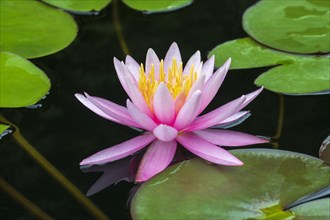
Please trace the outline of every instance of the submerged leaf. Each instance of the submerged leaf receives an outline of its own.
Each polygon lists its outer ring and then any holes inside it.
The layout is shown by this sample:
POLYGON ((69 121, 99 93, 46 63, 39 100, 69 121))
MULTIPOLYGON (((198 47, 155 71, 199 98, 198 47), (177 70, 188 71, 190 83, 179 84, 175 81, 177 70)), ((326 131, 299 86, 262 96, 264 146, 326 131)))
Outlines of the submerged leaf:
POLYGON ((319 155, 320 159, 321 159, 327 163, 330 164, 330 134, 323 142, 321 146, 319 151, 319 155))
POLYGON ((23 107, 35 104, 37 102, 46 95, 50 88, 50 81, 48 77, 44 74, 45 73, 29 61, 15 54, 7 52, 0 52, 0 107, 23 107))
POLYGON ((285 51, 297 53, 328 53, 330 50, 330 13, 330 3, 324 4, 317 3, 322 1, 305 0, 289 1, 282 1, 280 2, 272 0, 263 0, 252 6, 244 13, 243 20, 243 26, 245 31, 256 40, 270 47, 285 51))
POLYGON ((269 216, 285 216, 290 219, 296 214, 279 207, 285 207, 304 196, 324 188, 329 185, 329 174, 330 168, 319 159, 306 155, 285 151, 265 149, 250 149, 246 150, 237 150, 229 151, 244 162, 244 167, 229 167, 206 163, 199 159, 192 159, 172 166, 143 184, 133 199, 131 208, 133 219, 155 219, 159 218, 166 219, 273 219, 269 216))
POLYGON ((75 39, 77 32, 77 26, 73 18, 68 14, 62 11, 49 6, 41 2, 33 0, 27 1, 0 1, 0 39, 1 49, 7 51, 12 52, 27 58, 32 58, 39 57, 54 53, 66 47, 75 39))

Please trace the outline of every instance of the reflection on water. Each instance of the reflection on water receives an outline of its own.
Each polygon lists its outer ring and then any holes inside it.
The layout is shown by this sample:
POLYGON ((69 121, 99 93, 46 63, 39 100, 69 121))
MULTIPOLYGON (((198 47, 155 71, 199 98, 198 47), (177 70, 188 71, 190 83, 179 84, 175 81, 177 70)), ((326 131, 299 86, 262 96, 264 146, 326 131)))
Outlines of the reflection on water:
MULTIPOLYGON (((118 82, 112 61, 114 56, 121 60, 124 58, 115 33, 110 6, 96 20, 91 22, 84 16, 76 16, 80 23, 80 35, 71 46, 58 53, 31 61, 41 63, 49 68, 56 77, 57 83, 52 85, 56 90, 44 111, 35 111, 27 109, 1 109, 1 113, 20 127, 22 133, 36 148, 83 192, 96 193, 89 198, 112 219, 129 219, 129 210, 126 206, 131 190, 136 184, 122 181, 107 188, 110 182, 116 182, 122 179, 130 179, 133 161, 117 161, 129 166, 128 170, 123 167, 112 169, 113 164, 109 164, 104 167, 92 168, 87 175, 79 170, 79 162, 88 155, 137 135, 137 131, 102 119, 85 108, 73 97, 76 92, 88 92, 124 105, 127 97, 118 82), (94 172, 104 172, 101 178, 99 173, 94 172), (94 188, 89 189, 95 183, 94 188)), ((162 58, 171 42, 175 41, 179 44, 184 62, 197 50, 201 50, 204 61, 208 51, 220 43, 246 36, 241 26, 241 17, 246 8, 254 3, 251 1, 234 1, 230 0, 212 1, 197 0, 188 7, 172 13, 147 15, 132 10, 120 3, 119 8, 123 32, 131 53, 140 62, 145 59, 145 52, 149 48, 154 48, 162 58)), ((37 205, 41 209, 56 219, 90 219, 89 214, 79 205, 56 183, 14 142, 7 138, 7 142, 1 142, 0 151, 0 176, 37 205)), ((285 97, 283 132, 278 142, 281 149, 304 153, 317 157, 319 146, 329 133, 330 118, 329 114, 328 95, 319 96, 285 97)), ((278 109, 278 96, 274 93, 265 91, 247 108, 253 116, 246 119, 245 123, 236 126, 234 130, 270 136, 274 135, 277 129, 278 109)), ((253 83, 258 75, 266 70, 256 69, 230 71, 218 94, 207 110, 208 111, 256 88, 253 83)), ((35 219, 6 195, 0 193, 0 219, 35 219)), ((271 147, 266 144, 257 147, 271 147)), ((185 151, 181 160, 186 158, 185 151)))

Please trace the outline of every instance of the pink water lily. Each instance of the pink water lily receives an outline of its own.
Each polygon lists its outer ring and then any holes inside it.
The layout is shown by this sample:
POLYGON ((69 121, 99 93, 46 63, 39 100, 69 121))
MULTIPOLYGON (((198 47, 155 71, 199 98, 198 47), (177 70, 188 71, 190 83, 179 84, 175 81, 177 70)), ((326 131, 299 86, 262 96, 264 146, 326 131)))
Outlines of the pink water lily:
POLYGON ((164 60, 160 60, 153 50, 149 49, 147 53, 145 65, 139 65, 132 57, 127 56, 125 62, 121 62, 114 57, 114 65, 121 84, 129 97, 125 108, 110 101, 100 98, 87 95, 76 94, 77 99, 95 113, 111 121, 128 126, 144 130, 143 134, 122 143, 103 150, 83 160, 79 165, 86 165, 103 164, 124 158, 148 146, 148 148, 141 161, 135 178, 136 182, 145 181, 165 169, 172 162, 178 143, 194 154, 212 163, 233 166, 239 166, 243 164, 241 161, 220 146, 241 146, 268 142, 266 139, 239 132, 212 128, 244 117, 249 112, 240 110, 248 104, 261 92, 262 88, 234 100, 206 114, 199 116, 215 96, 223 81, 229 68, 231 59, 229 59, 213 73, 214 67, 214 56, 210 57, 205 63, 201 62, 201 56, 199 50, 188 60, 187 64, 183 66, 179 49, 176 43, 173 43, 167 53, 164 60))

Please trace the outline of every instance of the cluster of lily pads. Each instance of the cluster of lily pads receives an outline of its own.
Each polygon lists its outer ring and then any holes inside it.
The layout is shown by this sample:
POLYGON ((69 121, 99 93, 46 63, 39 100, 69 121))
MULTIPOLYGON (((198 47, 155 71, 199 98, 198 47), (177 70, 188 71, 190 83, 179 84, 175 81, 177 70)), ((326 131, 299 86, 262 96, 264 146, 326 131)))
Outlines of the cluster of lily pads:
POLYGON ((273 67, 258 77, 254 82, 259 86, 263 86, 267 89, 275 92, 292 95, 304 95, 327 94, 330 92, 330 60, 329 56, 330 48, 330 6, 328 1, 310 0, 284 1, 280 3, 272 0, 262 0, 248 9, 243 16, 243 27, 250 37, 233 40, 219 45, 210 52, 208 56, 215 55, 218 66, 225 61, 227 57, 232 57, 233 61, 230 69, 245 69, 261 67, 273 67))
MULTIPOLYGON (((0 86, 1 90, 0 97, 0 108, 15 108, 33 105, 45 96, 50 91, 51 83, 44 71, 28 60, 49 55, 57 52, 69 46, 77 36, 78 27, 71 13, 95 12, 100 11, 109 4, 112 0, 94 0, 90 1, 62 0, 45 0, 41 1, 33 0, 27 0, 25 1, 0 1, 0 8, 1 19, 0 26, 0 42, 1 46, 0 59, 0 86)), ((149 1, 122 0, 125 4, 133 9, 149 13, 174 10, 189 4, 193 1, 191 0, 168 0, 159 2, 149 1)), ((10 126, 1 125, 1 131, 6 129, 10 126)))

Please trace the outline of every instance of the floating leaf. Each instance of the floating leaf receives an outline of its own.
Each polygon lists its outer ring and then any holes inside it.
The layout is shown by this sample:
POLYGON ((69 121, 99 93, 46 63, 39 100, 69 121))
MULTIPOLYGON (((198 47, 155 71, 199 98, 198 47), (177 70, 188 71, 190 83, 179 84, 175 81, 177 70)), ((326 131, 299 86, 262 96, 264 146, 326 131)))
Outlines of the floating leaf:
POLYGON ((299 205, 291 209, 296 215, 297 216, 296 220, 302 220, 306 219, 306 220, 310 219, 325 220, 329 220, 330 218, 330 198, 324 198, 322 199, 316 200, 299 205))
POLYGON ((273 50, 270 49, 258 43, 250 38, 242 38, 223 43, 214 48, 209 54, 208 56, 215 55, 216 66, 220 66, 230 57, 232 58, 231 69, 237 69, 252 68, 270 66, 287 63, 293 60, 293 55, 273 50))
POLYGON ((11 131, 13 130, 11 130, 9 125, 3 124, 0 123, 0 140, 2 139, 7 135, 13 132, 11 131))
POLYGON ((27 1, 0 1, 0 12, 1 16, 0 23, 0 39, 1 49, 7 51, 12 52, 27 58, 33 58, 43 56, 54 53, 66 47, 75 39, 77 32, 77 26, 73 18, 68 14, 62 11, 49 6, 41 2, 33 0, 29 0, 27 1))
POLYGON ((256 40, 270 47, 285 51, 299 53, 328 53, 330 50, 330 5, 328 1, 308 0, 283 1, 280 2, 272 0, 262 0, 250 8, 244 13, 243 20, 243 26, 245 31, 256 40))
POLYGON ((328 90, 330 89, 330 65, 330 59, 326 57, 298 57, 295 61, 286 65, 279 66, 271 69, 257 78, 255 82, 258 86, 263 86, 267 89, 272 91, 277 92, 289 94, 300 94, 316 92, 328 90))
POLYGON ((330 58, 325 56, 320 57, 308 55, 303 56, 276 51, 264 46, 249 38, 243 38, 224 43, 213 49, 208 56, 215 55, 216 62, 216 66, 221 66, 228 57, 232 57, 232 62, 231 69, 238 69, 280 65, 271 69, 264 73, 256 79, 255 83, 260 86, 264 86, 266 89, 277 92, 293 95, 299 95, 303 94, 308 95, 328 93, 327 91, 330 90, 330 86, 329 82, 330 78, 329 72, 330 58))
POLYGON ((68 10, 83 12, 94 11, 99 11, 109 4, 112 1, 110 0, 78 0, 80 1, 74 0, 42 0, 45 2, 52 5, 68 10))
POLYGON ((29 61, 15 54, 7 52, 0 52, 0 107, 21 107, 28 106, 34 104, 42 98, 49 91, 50 87, 50 81, 48 77, 37 67, 29 61))
POLYGON ((329 185, 329 175, 330 167, 318 159, 307 155, 285 151, 265 149, 249 149, 247 150, 236 150, 230 151, 245 163, 242 167, 232 167, 209 164, 199 159, 188 160, 170 167, 143 184, 133 199, 131 207, 133 219, 252 219, 293 219, 296 215, 291 211, 283 208, 304 196, 324 188, 329 185))
POLYGON ((160 1, 140 0, 122 0, 125 4, 133 9, 146 12, 146 13, 165 12, 172 11, 189 5, 194 1, 192 0, 164 0, 160 1))

